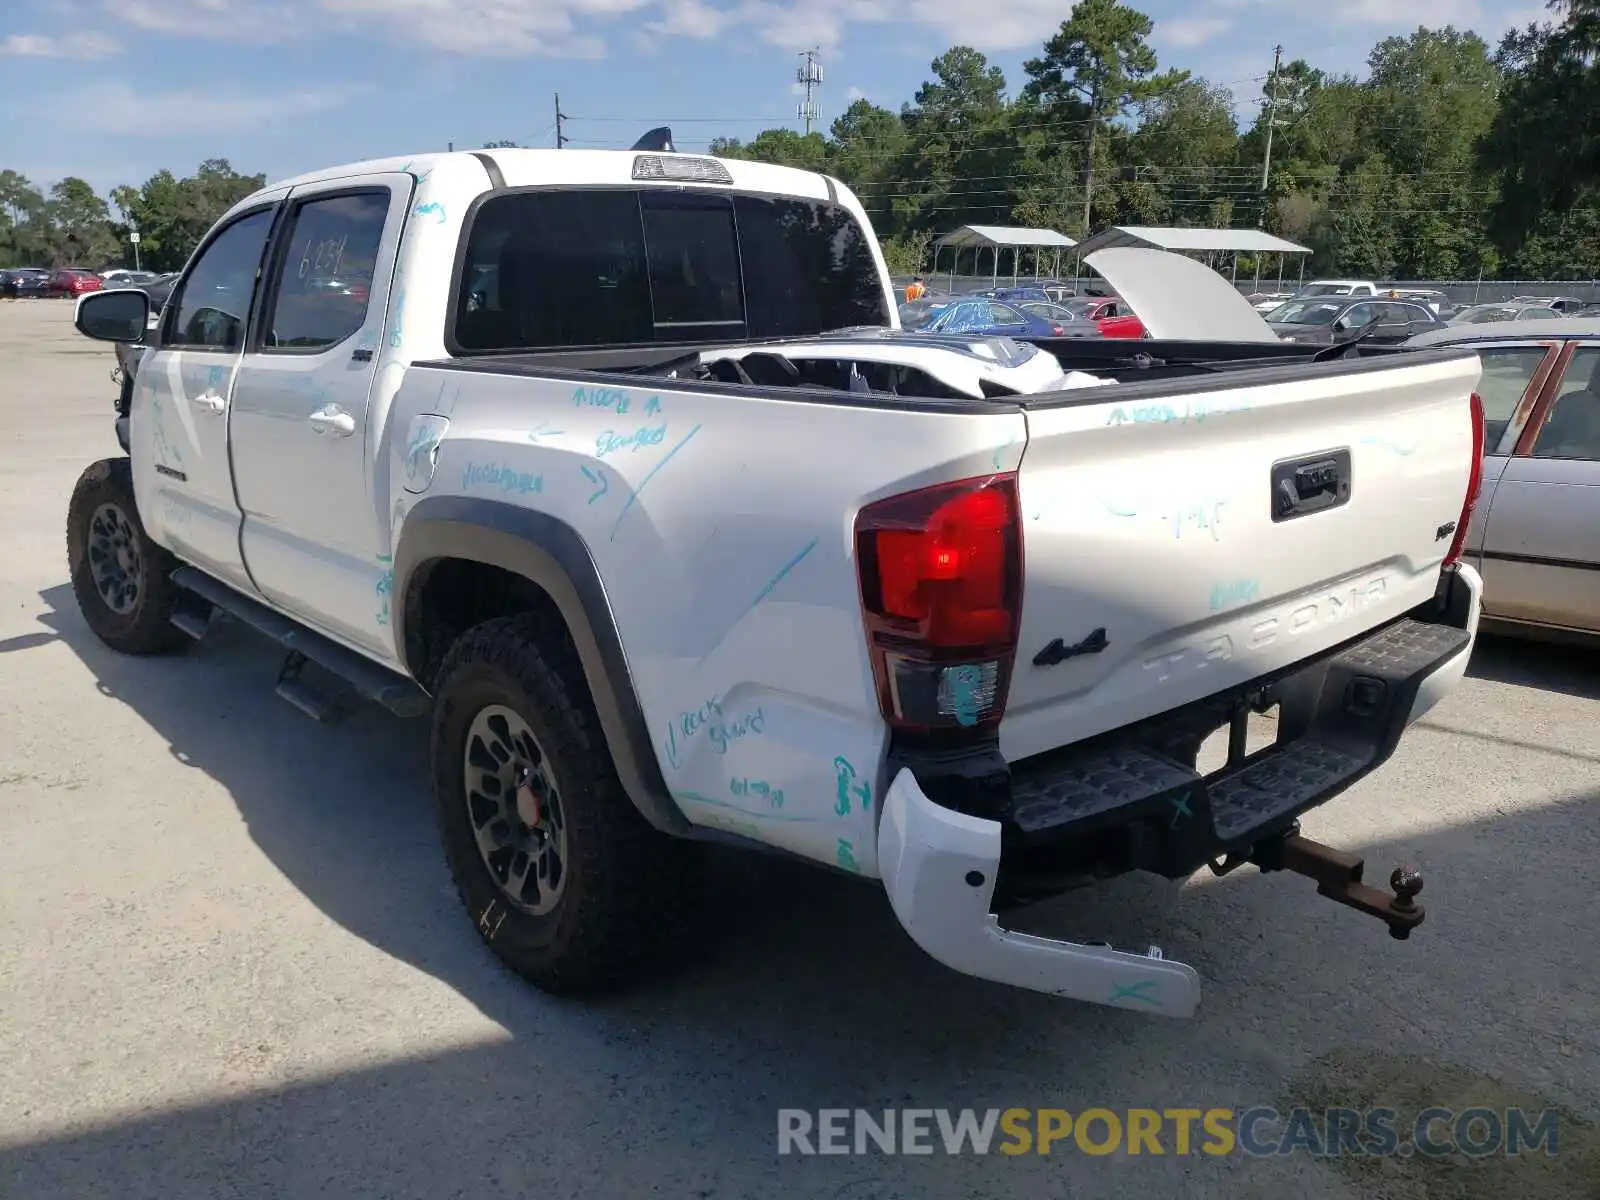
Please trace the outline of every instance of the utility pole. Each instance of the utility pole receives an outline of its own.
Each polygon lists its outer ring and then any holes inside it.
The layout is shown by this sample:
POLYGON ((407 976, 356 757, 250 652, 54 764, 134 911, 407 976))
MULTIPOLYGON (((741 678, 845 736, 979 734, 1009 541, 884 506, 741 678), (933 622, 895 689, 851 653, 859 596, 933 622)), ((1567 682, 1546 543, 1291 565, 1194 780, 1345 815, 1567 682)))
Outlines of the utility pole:
POLYGON ((812 133, 812 124, 819 119, 820 114, 817 106, 813 101, 814 92, 823 83, 823 72, 819 61, 820 47, 798 53, 806 61, 796 70, 796 81, 804 87, 804 101, 797 106, 797 119, 803 122, 806 135, 812 133))
POLYGON ((561 150, 569 139, 563 134, 563 121, 569 118, 562 112, 558 92, 554 95, 555 105, 555 130, 556 148, 561 150))
POLYGON ((1094 159, 1097 132, 1099 89, 1097 85, 1090 99, 1089 133, 1084 174, 1083 230, 1083 236, 1086 240, 1090 235, 1090 226, 1094 172, 1094 159))
POLYGON ((1263 193, 1263 202, 1268 188, 1274 129, 1277 123, 1276 118, 1278 80, 1281 63, 1282 46, 1278 44, 1274 51, 1274 63, 1270 80, 1264 157, 1260 191, 1263 193))

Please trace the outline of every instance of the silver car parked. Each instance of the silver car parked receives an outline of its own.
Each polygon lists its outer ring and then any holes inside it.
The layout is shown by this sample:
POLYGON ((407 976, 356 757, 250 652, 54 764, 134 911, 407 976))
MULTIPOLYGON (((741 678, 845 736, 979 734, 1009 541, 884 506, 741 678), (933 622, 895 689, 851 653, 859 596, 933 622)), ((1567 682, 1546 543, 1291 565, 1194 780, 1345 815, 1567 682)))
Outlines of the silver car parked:
POLYGON ((1485 455, 1482 486, 1468 533, 1464 555, 1478 567, 1484 580, 1484 621, 1508 631, 1600 633, 1600 319, 1555 318, 1484 326, 1456 326, 1410 338, 1405 347, 1471 346, 1479 350, 1484 369, 1478 391, 1485 411, 1485 455))

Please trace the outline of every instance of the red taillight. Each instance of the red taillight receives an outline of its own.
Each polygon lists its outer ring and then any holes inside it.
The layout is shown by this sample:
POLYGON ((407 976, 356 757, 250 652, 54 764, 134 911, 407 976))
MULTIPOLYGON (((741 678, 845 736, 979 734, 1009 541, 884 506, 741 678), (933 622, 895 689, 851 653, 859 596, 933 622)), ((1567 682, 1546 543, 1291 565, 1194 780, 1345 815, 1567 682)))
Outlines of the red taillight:
POLYGON ((1053 324, 1052 329, 1055 336, 1065 336, 1065 331, 1061 325, 1057 324, 1053 324))
POLYGON ((1449 550, 1443 562, 1444 567, 1451 566, 1460 559, 1482 481, 1485 446, 1485 418, 1481 398, 1475 391, 1470 398, 1472 429, 1472 457, 1466 495, 1449 550))
POLYGON ((1016 474, 1006 472, 937 486, 882 500, 861 510, 855 524, 857 562, 868 642, 883 716, 895 728, 924 731, 946 728, 989 728, 1001 720, 1011 672, 1020 615, 1022 564, 1016 474))

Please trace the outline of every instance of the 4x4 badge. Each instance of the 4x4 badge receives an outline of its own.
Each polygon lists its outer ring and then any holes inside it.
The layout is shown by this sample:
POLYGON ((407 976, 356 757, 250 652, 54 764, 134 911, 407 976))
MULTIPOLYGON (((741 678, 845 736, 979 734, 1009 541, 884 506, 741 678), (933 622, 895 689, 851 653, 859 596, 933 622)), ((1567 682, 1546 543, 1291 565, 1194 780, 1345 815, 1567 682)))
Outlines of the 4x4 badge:
POLYGON ((1070 658, 1102 652, 1109 645, 1105 627, 1098 627, 1080 642, 1069 646, 1060 638, 1056 638, 1032 658, 1034 665, 1041 667, 1056 665, 1070 658))

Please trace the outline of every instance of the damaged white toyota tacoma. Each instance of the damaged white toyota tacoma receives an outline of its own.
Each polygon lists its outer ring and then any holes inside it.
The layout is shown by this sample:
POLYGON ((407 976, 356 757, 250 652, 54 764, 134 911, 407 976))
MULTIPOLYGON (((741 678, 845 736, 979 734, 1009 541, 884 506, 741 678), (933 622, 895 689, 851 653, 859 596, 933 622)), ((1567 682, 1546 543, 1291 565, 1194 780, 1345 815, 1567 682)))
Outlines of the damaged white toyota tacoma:
POLYGON ((692 894, 704 842, 773 849, 878 882, 910 938, 952 969, 1045 993, 1176 1017, 1196 1011, 1197 972, 1159 954, 1008 931, 1015 907, 1121 872, 1182 879, 1205 867, 1297 871, 1402 937, 1421 920, 1420 879, 1397 871, 1391 893, 1362 884, 1360 860, 1301 838, 1296 820, 1384 763, 1405 728, 1462 678, 1478 625, 1480 580, 1459 558, 1482 453, 1473 351, 1378 352, 1281 344, 1233 288, 1198 263, 1152 251, 1110 250, 1089 259, 1143 318, 1148 341, 1015 340, 902 333, 883 259, 857 198, 831 177, 686 154, 649 139, 631 152, 500 150, 361 163, 276 184, 237 204, 201 243, 151 331, 142 291, 105 291, 79 301, 76 326, 89 337, 146 346, 117 428, 127 456, 92 464, 74 489, 67 530, 71 578, 86 622, 108 646, 134 655, 173 651, 202 635, 219 610, 281 641, 279 693, 316 718, 332 712, 341 682, 401 714, 431 713, 432 784, 446 857, 472 922, 495 954, 542 989, 582 994, 619 981, 653 958, 692 894), (1247 718, 1276 707, 1276 741, 1251 748, 1247 718), (1229 729, 1226 764, 1198 762, 1202 741, 1229 729))

